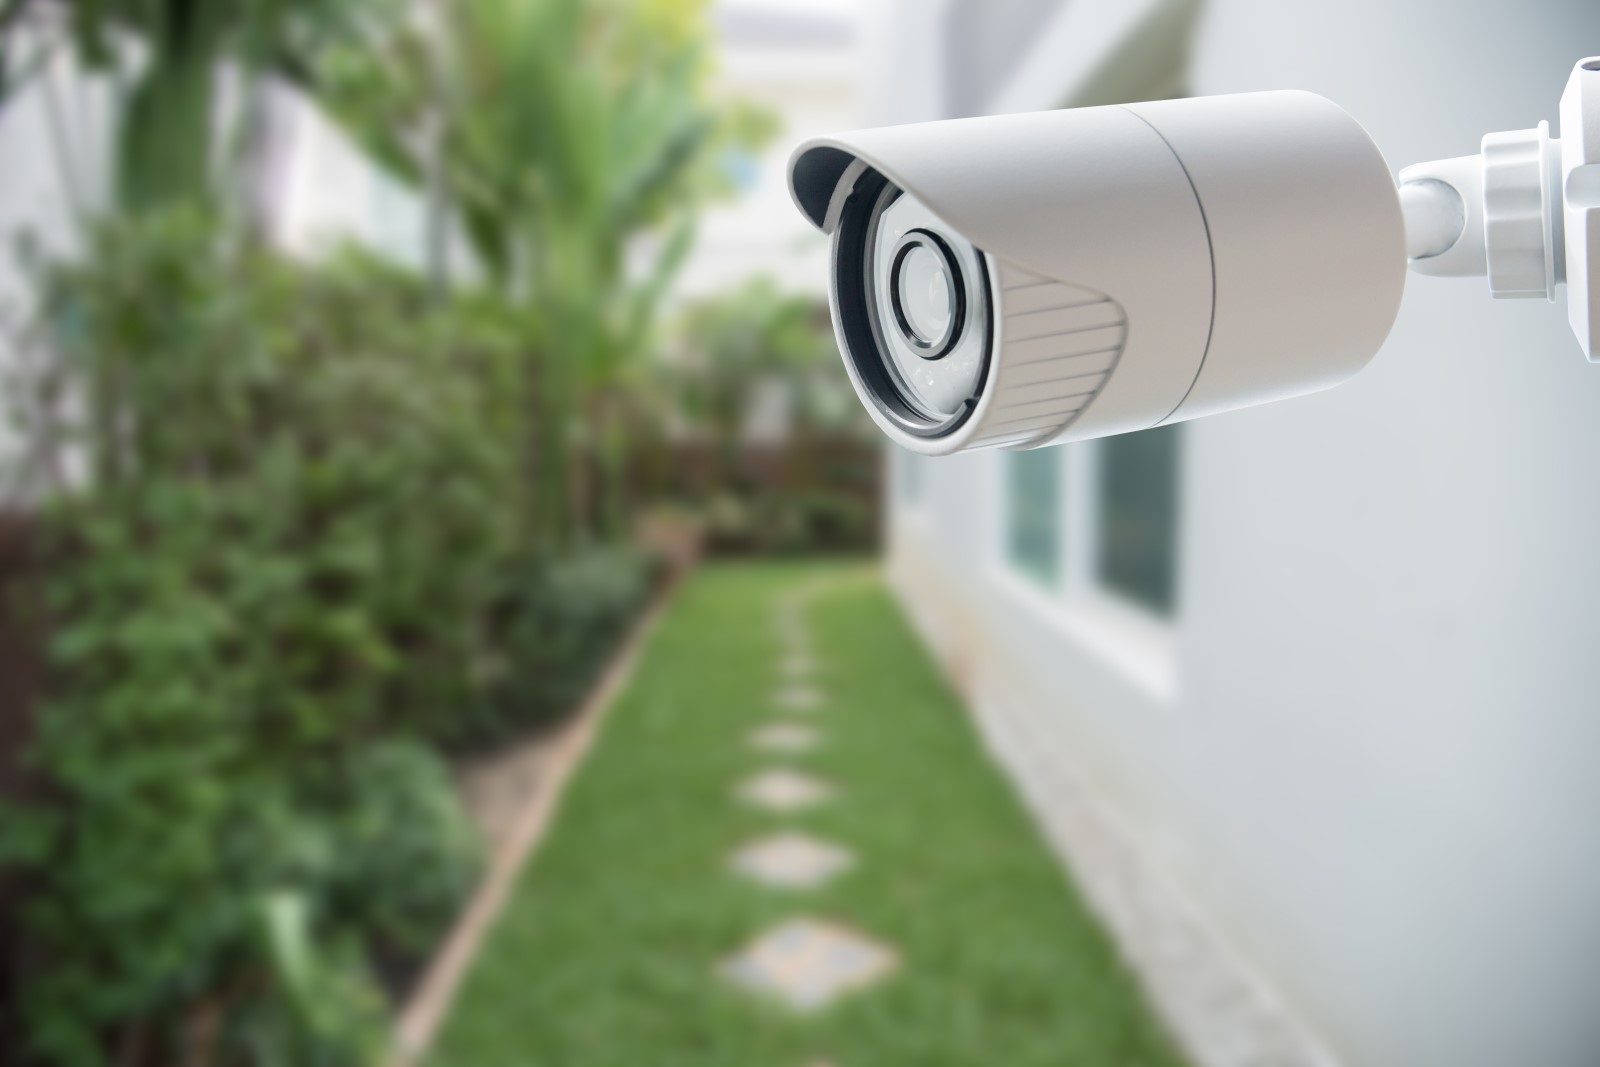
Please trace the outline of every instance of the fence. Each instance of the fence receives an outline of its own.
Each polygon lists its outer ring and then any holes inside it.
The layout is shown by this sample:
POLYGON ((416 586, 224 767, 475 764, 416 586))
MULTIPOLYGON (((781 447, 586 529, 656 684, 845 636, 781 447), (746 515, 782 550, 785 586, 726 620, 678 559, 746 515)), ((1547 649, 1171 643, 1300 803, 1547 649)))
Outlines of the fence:
POLYGON ((691 441, 635 451, 629 463, 629 496, 636 502, 681 504, 697 513, 705 528, 708 550, 715 554, 869 553, 878 546, 881 531, 882 451, 876 443, 855 437, 807 438, 782 444, 730 445, 715 442, 691 441))

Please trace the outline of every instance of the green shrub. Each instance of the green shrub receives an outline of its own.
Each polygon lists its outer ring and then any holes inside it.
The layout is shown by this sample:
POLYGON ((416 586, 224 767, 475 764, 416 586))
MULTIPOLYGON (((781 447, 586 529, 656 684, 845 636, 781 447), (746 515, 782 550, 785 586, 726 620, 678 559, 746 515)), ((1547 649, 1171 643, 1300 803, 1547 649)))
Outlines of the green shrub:
POLYGON ((499 583, 500 593, 492 616, 502 657, 487 693, 476 714, 462 720, 452 742, 469 748, 492 744, 522 730, 545 725, 574 708, 654 588, 661 568, 657 558, 630 548, 595 547, 556 557, 533 553, 507 567, 499 583))
POLYGON ((451 921, 460 902, 465 898, 481 865, 480 841, 456 800, 453 784, 437 756, 419 744, 387 740, 361 752, 325 784, 325 805, 332 814, 326 845, 333 855, 325 884, 328 919, 338 926, 362 931, 372 938, 383 957, 404 959, 429 948, 451 921))
POLYGON ((438 758, 388 738, 443 735, 481 690, 499 562, 515 545, 516 483, 493 346, 479 347, 410 283, 367 268, 295 270, 260 254, 221 251, 205 220, 171 214, 104 232, 83 268, 56 275, 47 290, 59 340, 58 376, 32 415, 79 413, 56 436, 64 461, 86 459, 88 487, 59 489, 42 516, 47 556, 42 599, 52 620, 52 689, 32 757, 51 790, 46 800, 0 823, 0 851, 23 880, 26 970, 22 979, 27 1045, 48 1064, 356 1064, 371 1061, 382 1003, 371 960, 419 950, 447 919, 474 876, 475 851, 438 758))

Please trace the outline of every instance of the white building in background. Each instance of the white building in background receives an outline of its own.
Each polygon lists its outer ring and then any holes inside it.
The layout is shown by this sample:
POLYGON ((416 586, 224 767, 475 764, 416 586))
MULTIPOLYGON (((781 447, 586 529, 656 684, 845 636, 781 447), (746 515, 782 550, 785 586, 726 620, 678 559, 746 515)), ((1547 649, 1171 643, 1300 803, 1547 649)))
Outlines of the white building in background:
MULTIPOLYGON (((272 89, 271 134, 263 166, 271 171, 260 185, 273 244, 292 255, 314 259, 346 245, 356 245, 421 273, 428 267, 426 206, 421 195, 373 163, 347 135, 307 97, 292 88, 277 86, 272 89)), ((453 277, 470 271, 470 252, 457 234, 452 236, 446 254, 453 277)))
MULTIPOLYGON (((1600 369, 1584 363, 1559 306, 1490 300, 1482 281, 1411 278, 1402 314, 1385 348, 1356 380, 1331 392, 1138 435, 1035 452, 894 459, 888 563, 896 590, 971 703, 994 750, 1113 927, 1178 1033, 1202 1064, 1335 1063, 1368 1067, 1594 1067, 1600 1059, 1600 662, 1592 636, 1600 615, 1600 491, 1586 459, 1600 454, 1600 369)), ((1165 96, 1300 87, 1332 97, 1367 127, 1393 165, 1474 152, 1482 133, 1550 120, 1573 61, 1600 50, 1600 7, 1591 0, 1539 0, 1514 8, 1487 0, 1009 0, 883 0, 865 32, 866 124, 1165 96)))
POLYGON ((707 211, 699 222, 695 245, 674 288, 676 296, 689 300, 729 292, 751 277, 768 276, 783 290, 825 295, 828 242, 794 210, 787 188, 786 165, 790 147, 800 140, 859 122, 860 44, 857 4, 849 0, 721 0, 712 7, 716 71, 714 91, 723 98, 742 100, 767 110, 778 122, 773 140, 758 154, 726 161, 740 195, 707 211))

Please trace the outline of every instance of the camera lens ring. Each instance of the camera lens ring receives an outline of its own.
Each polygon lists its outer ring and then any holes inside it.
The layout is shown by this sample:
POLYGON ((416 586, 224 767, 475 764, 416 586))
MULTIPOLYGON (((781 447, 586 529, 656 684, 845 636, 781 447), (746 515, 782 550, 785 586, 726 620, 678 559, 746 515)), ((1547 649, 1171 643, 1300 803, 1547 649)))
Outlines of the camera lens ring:
POLYGON ((960 268, 948 243, 932 230, 918 228, 907 231, 899 240, 892 251, 888 286, 893 316, 903 338, 922 358, 932 360, 941 358, 950 352, 961 338, 966 318, 966 295, 960 268), (946 321, 938 331, 925 330, 919 327, 918 319, 924 317, 906 306, 907 261, 921 250, 938 257, 936 280, 943 281, 946 313, 946 321))
MULTIPOLYGON (((887 340, 880 329, 880 316, 872 294, 871 255, 879 217, 903 192, 878 171, 864 168, 844 196, 832 242, 833 308, 843 355, 863 396, 885 420, 909 436, 933 440, 953 434, 970 420, 986 387, 991 368, 995 326, 993 315, 969 307, 960 336, 974 323, 981 325, 981 336, 975 339, 979 368, 967 396, 948 413, 928 413, 911 397, 889 357, 887 340)), ((991 277, 986 255, 973 248, 970 289, 985 310, 988 306, 991 277)))

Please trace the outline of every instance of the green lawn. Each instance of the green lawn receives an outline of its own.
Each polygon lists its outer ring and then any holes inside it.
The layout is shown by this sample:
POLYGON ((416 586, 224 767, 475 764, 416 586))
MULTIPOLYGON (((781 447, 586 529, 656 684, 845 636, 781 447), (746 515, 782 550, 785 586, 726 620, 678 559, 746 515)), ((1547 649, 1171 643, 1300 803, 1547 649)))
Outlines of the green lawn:
POLYGON ((798 1067, 820 1060, 846 1067, 1140 1067, 1181 1063, 1100 929, 1036 834, 1003 777, 987 760, 971 726, 871 570, 828 566, 762 565, 703 569, 674 603, 573 786, 551 835, 521 880, 463 988, 429 1067, 798 1067), (815 1016, 800 1017, 726 986, 715 970, 720 961, 766 927, 796 914, 841 920, 900 950, 901 966, 891 978, 815 1016), (784 591, 819 580, 827 582, 807 613, 828 705, 812 715, 788 715, 826 730, 822 748, 786 761, 839 784, 840 797, 801 816, 779 819, 735 803, 730 791, 744 776, 772 762, 744 745, 750 729, 779 717, 769 703, 778 676, 774 602, 784 591), (727 856, 737 845, 787 823, 847 845, 858 854, 857 867, 819 891, 788 896, 747 883, 727 871, 727 856))

